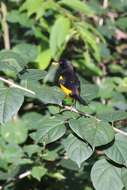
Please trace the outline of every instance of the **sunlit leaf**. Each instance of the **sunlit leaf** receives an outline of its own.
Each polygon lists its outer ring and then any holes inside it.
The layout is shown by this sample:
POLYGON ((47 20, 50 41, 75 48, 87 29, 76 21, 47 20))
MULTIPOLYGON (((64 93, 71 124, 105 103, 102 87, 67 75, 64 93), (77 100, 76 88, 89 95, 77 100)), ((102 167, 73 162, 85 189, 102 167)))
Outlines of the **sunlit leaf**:
POLYGON ((77 27, 76 25, 78 31, 81 36, 82 40, 87 44, 87 47, 91 50, 92 48, 93 52, 92 50, 91 52, 96 60, 99 62, 100 60, 100 48, 99 44, 97 44, 96 40, 96 36, 90 31, 86 28, 88 27, 85 27, 85 24, 79 23, 77 23, 77 27))
POLYGON ((24 151, 27 155, 28 153, 29 158, 30 157, 34 154, 36 153, 40 153, 42 149, 43 148, 35 144, 30 144, 32 145, 25 145, 23 148, 24 151))
POLYGON ((38 50, 36 45, 34 45, 27 43, 23 43, 16 45, 13 49, 13 51, 21 55, 23 58, 27 63, 30 62, 34 62, 38 54, 38 50))
POLYGON ((8 144, 4 147, 3 151, 0 152, 0 155, 1 159, 2 159, 6 162, 11 163, 15 163, 16 166, 17 162, 19 165, 19 162, 23 155, 23 151, 22 151, 21 147, 15 144, 8 144))
POLYGON ((115 85, 112 78, 104 78, 106 79, 102 80, 99 86, 99 96, 102 98, 109 98, 113 96, 113 91, 115 87, 115 85))
POLYGON ((70 159, 65 159, 61 161, 60 164, 62 167, 67 169, 70 170, 78 171, 79 169, 78 165, 73 161, 70 159))
POLYGON ((18 121, 12 121, 7 123, 1 127, 1 134, 5 141, 9 143, 14 143, 18 144, 22 143, 26 140, 27 136, 27 129, 25 123, 26 122, 18 121))
POLYGON ((48 150, 50 151, 45 151, 45 153, 43 155, 43 159, 49 161, 54 161, 58 158, 58 154, 57 154, 56 150, 50 150, 52 151, 48 150))
POLYGON ((97 86, 98 85, 90 84, 85 84, 81 85, 81 97, 83 97, 86 102, 88 102, 98 97, 98 94, 99 90, 97 86))
POLYGON ((67 154, 69 158, 77 163, 79 167, 81 166, 82 162, 86 160, 92 155, 93 151, 93 150, 89 145, 84 142, 80 140, 76 137, 71 134, 72 135, 70 135, 65 139, 63 143, 66 151, 67 151, 67 154))
POLYGON ((13 115, 14 116, 17 113, 21 106, 24 100, 24 97, 21 91, 22 90, 19 90, 15 88, 0 88, 0 122, 3 123, 4 123, 11 119, 13 115))
POLYGON ((23 68, 27 63, 26 61, 20 54, 15 52, 11 50, 4 50, 0 52, 0 70, 2 71, 6 71, 7 69, 15 72, 16 74, 22 70, 23 68))
POLYGON ((39 69, 45 70, 48 66, 50 62, 51 58, 51 53, 50 49, 45 49, 47 50, 43 51, 40 53, 39 54, 36 60, 37 64, 39 69))
POLYGON ((28 16, 31 16, 32 14, 37 12, 42 5, 43 1, 44 0, 35 0, 37 1, 33 0, 26 0, 23 5, 22 4, 21 10, 27 10, 28 12, 28 16))
POLYGON ((66 129, 64 125, 64 121, 62 117, 50 117, 46 116, 45 118, 44 116, 40 122, 40 126, 37 131, 32 133, 31 136, 36 142, 44 142, 42 143, 47 144, 55 141, 61 137, 65 134, 66 129))
POLYGON ((93 64, 93 61, 90 56, 88 52, 85 52, 84 55, 84 63, 83 61, 84 66, 92 72, 96 74, 97 75, 101 76, 102 74, 102 72, 100 68, 98 67, 97 66, 94 62, 93 64))
POLYGON ((126 168, 122 168, 122 174, 121 172, 122 177, 122 181, 124 185, 126 190, 127 190, 127 169, 126 168))
POLYGON ((57 60, 61 54, 64 49, 64 45, 65 47, 67 40, 68 42, 68 38, 70 29, 70 23, 69 19, 68 19, 64 17, 59 17, 56 21, 52 28, 50 36, 50 44, 51 54, 53 58, 57 60))
POLYGON ((28 19, 27 14, 25 13, 21 13, 17 10, 14 10, 10 11, 7 15, 7 21, 10 23, 18 23, 24 27, 28 27, 26 28, 32 27, 33 22, 31 21, 33 20, 28 19))
POLYGON ((98 119, 99 118, 104 121, 110 121, 110 122, 126 119, 127 117, 127 112, 121 111, 111 111, 113 112, 110 111, 108 112, 103 113, 103 112, 98 115, 98 119))
POLYGON ((37 98, 43 102, 47 104, 53 104, 62 105, 62 100, 64 99, 64 95, 59 88, 54 86, 55 87, 47 86, 43 85, 43 86, 33 81, 28 82, 27 80, 27 87, 32 90, 36 93, 36 98, 37 98))
POLYGON ((20 73, 19 76, 20 79, 25 80, 38 80, 42 79, 46 76, 46 72, 38 69, 28 69, 24 70, 23 74, 20 73))
POLYGON ((96 119, 88 118, 80 118, 76 120, 73 119, 69 121, 69 125, 74 132, 81 138, 89 142, 93 147, 95 146, 99 146, 104 145, 110 142, 114 139, 114 133, 113 129, 109 124, 105 122, 97 121, 96 119))
POLYGON ((42 177, 46 174, 47 170, 45 167, 41 166, 35 166, 32 168, 31 175, 39 181, 40 181, 42 177))
POLYGON ((73 4, 71 0, 63 0, 61 1, 60 2, 60 3, 68 6, 73 9, 77 11, 79 11, 83 13, 88 16, 93 16, 94 14, 94 12, 91 7, 90 7, 84 2, 82 2, 78 0, 73 0, 73 4))
POLYGON ((110 159, 119 164, 127 166, 127 139, 124 135, 118 134, 115 136, 115 140, 112 146, 111 146, 104 151, 105 153, 110 159))
POLYGON ((95 188, 95 189, 100 190, 122 190, 123 188, 123 184, 121 178, 121 168, 116 167, 104 159, 97 161, 94 165, 91 172, 91 176, 92 182, 95 188))

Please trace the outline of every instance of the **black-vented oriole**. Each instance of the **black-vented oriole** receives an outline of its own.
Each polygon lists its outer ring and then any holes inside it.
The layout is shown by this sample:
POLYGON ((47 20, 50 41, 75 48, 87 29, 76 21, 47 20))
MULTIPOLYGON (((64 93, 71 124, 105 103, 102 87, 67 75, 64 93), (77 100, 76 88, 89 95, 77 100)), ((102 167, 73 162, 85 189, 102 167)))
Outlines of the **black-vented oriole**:
POLYGON ((61 60, 59 63, 59 70, 58 74, 59 76, 58 83, 62 91, 65 93, 66 97, 71 97, 75 100, 77 100, 82 104, 86 104, 85 100, 80 96, 80 82, 77 76, 71 63, 66 60, 61 60))

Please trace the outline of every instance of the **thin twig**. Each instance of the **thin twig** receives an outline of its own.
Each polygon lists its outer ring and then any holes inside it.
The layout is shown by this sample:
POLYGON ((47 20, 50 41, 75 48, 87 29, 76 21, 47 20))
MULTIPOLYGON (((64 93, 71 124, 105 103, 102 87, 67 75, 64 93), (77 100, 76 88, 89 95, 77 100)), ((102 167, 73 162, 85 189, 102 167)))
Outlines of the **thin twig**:
POLYGON ((3 78, 4 77, 0 77, 0 80, 8 84, 12 87, 14 87, 22 90, 32 94, 35 95, 37 94, 33 91, 23 87, 17 84, 16 84, 13 82, 3 78))
MULTIPOLYGON (((83 116, 91 118, 95 118, 98 122, 101 121, 98 117, 97 119, 96 117, 84 112, 82 112, 73 107, 65 106, 64 105, 64 109, 67 110, 77 113, 83 116)), ((114 131, 118 133, 123 134, 125 136, 127 136, 127 132, 125 132, 115 127, 113 127, 114 131)))
MULTIPOLYGON (((36 93, 35 92, 21 86, 14 83, 13 82, 3 78, 4 77, 0 77, 0 80, 8 84, 12 87, 14 87, 30 93, 34 95, 36 95, 36 93)), ((82 112, 73 107, 68 106, 64 106, 64 109, 67 110, 77 113, 86 117, 94 118, 98 121, 102 121, 100 119, 96 118, 96 117, 84 112, 82 112)), ((115 131, 124 135, 127 136, 127 133, 121 130, 114 127, 113 126, 114 131, 115 131)))
MULTIPOLYGON (((31 173, 31 171, 29 170, 21 174, 12 181, 14 182, 18 180, 20 180, 30 175, 31 173)), ((13 182, 11 181, 9 182, 8 182, 2 186, 0 186, 0 190, 4 189, 5 185, 8 185, 6 184, 13 182)))
POLYGON ((77 113, 83 116, 96 119, 98 121, 102 121, 100 119, 96 118, 96 117, 84 112, 82 112, 73 107, 68 106, 64 106, 64 109, 67 110, 77 113))
POLYGON ((124 135, 127 136, 127 132, 125 132, 117 128, 113 127, 114 131, 116 131, 116 132, 124 135))
POLYGON ((31 173, 31 171, 26 171, 26 172, 19 175, 18 178, 18 179, 22 179, 30 175, 31 173))
POLYGON ((2 25, 3 33, 4 47, 6 49, 10 49, 10 44, 9 33, 9 29, 6 18, 7 18, 7 8, 5 3, 3 2, 1 2, 1 6, 2 20, 2 25))

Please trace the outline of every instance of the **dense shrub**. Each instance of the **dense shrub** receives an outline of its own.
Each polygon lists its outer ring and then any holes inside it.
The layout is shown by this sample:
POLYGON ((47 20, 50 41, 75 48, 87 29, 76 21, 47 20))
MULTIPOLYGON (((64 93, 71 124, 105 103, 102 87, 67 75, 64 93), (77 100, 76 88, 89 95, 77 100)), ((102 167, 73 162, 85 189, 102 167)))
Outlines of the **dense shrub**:
POLYGON ((83 190, 118 190, 127 189, 127 111, 127 70, 127 44, 127 1, 125 0, 87 0, 2 0, 0 11, 0 120, 1 125, 0 132, 0 189, 12 190, 57 190, 55 189, 66 190, 76 189, 83 190), (55 79, 59 64, 59 60, 63 58, 70 61, 73 65, 80 80, 81 86, 81 97, 88 103, 84 106, 77 102, 73 107, 67 105, 63 105, 64 95, 61 91, 55 79))

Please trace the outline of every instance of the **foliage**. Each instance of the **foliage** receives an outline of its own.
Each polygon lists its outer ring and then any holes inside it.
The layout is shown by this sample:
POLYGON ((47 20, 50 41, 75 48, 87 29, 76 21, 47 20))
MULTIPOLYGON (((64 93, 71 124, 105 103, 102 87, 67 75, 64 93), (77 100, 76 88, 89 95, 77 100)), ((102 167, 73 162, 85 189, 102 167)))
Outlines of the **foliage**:
POLYGON ((13 189, 18 190, 22 189, 27 190, 31 189, 34 190, 44 189, 49 190, 63 189, 95 190, 118 190, 127 189, 127 128, 126 124, 127 114, 127 73, 126 68, 127 48, 126 44, 127 38, 127 22, 126 20, 127 0, 112 0, 108 1, 90 0, 86 1, 80 0, 12 0, 6 1, 2 0, 0 12, 0 102, 0 185, 0 189, 10 190, 13 189), (69 60, 75 68, 81 84, 81 96, 86 102, 85 106, 78 103, 72 107, 63 105, 64 95, 59 88, 56 81, 56 77, 58 69, 58 61, 63 58, 69 60), (12 48, 6 48, 9 44, 12 48), (3 6, 7 9, 7 14, 3 6), (7 33, 9 29, 9 37, 7 33))

